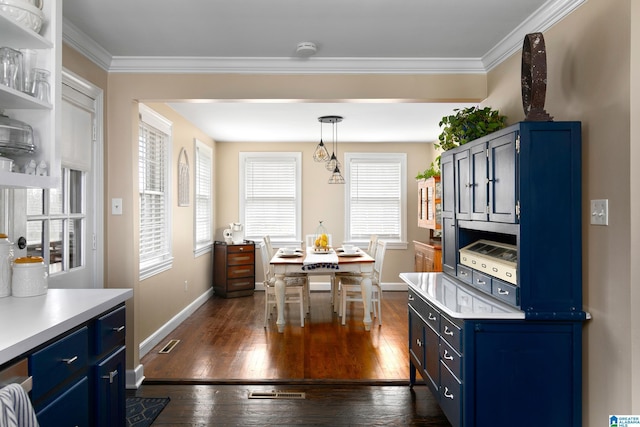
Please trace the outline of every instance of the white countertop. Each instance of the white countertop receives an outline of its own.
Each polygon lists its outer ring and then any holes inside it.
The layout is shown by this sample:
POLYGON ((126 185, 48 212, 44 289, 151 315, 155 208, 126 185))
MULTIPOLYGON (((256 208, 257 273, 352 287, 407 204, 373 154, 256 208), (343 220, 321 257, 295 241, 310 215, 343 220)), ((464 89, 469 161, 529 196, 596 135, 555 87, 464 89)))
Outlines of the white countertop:
POLYGON ((525 319, 524 311, 519 310, 488 296, 472 287, 457 282, 442 273, 424 273, 413 272, 409 273, 401 273, 400 278, 419 294, 436 307, 451 317, 462 319, 525 319))
POLYGON ((46 295, 31 297, 10 297, 0 298, 0 365, 5 363, 27 352, 57 336, 93 318, 127 300, 133 296, 133 289, 49 289, 46 295))

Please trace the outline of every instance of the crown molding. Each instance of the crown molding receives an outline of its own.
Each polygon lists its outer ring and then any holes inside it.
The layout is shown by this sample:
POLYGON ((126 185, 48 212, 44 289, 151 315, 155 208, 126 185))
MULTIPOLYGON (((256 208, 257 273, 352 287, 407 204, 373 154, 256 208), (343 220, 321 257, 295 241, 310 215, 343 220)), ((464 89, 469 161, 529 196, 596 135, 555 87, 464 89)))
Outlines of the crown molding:
POLYGON ((231 73, 310 74, 422 74, 485 73, 481 59, 453 58, 309 58, 305 59, 295 58, 255 58, 189 57, 113 57, 109 71, 114 72, 139 73, 231 73))
POLYGON ((128 73, 237 73, 252 74, 259 73, 282 74, 481 74, 489 71, 520 50, 525 35, 534 32, 544 32, 588 0, 549 0, 528 19, 515 29, 481 58, 289 58, 239 57, 235 58, 219 57, 131 57, 113 56, 67 20, 63 19, 63 41, 100 67, 109 72, 128 73))
POLYGON ((549 0, 535 12, 495 46, 482 58, 483 66, 487 72, 494 68, 512 55, 521 50, 524 38, 526 34, 537 32, 544 32, 563 19, 588 0, 549 0))

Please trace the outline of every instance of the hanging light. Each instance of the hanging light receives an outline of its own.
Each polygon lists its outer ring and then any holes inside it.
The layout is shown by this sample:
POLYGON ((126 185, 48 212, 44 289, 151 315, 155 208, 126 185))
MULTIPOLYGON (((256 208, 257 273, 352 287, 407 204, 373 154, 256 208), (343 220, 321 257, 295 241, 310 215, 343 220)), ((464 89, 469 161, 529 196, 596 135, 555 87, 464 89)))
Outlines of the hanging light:
POLYGON ((323 142, 322 135, 322 130, 323 124, 322 117, 318 119, 320 121, 321 131, 321 137, 320 142, 316 148, 314 152, 313 157, 314 161, 319 162, 325 162, 329 159, 329 155, 327 150, 323 142))
POLYGON ((326 168, 333 173, 332 174, 328 182, 331 184, 344 184, 345 181, 340 172, 341 165, 338 159, 337 150, 338 143, 337 132, 337 124, 343 120, 343 117, 339 116, 323 116, 318 119, 321 123, 331 123, 333 132, 332 138, 333 142, 333 152, 330 158, 327 154, 327 161, 326 168))
POLYGON ((342 167, 336 155, 337 149, 337 127, 336 123, 342 120, 342 117, 336 117, 332 119, 332 133, 333 149, 332 153, 325 166, 328 171, 333 172, 336 167, 342 167))

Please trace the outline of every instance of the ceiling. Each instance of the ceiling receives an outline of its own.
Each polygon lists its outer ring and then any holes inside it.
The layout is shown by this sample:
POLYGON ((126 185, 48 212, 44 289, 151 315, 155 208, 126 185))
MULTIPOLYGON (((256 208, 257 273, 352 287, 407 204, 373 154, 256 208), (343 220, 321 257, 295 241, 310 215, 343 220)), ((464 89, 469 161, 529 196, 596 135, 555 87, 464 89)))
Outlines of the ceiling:
MULTIPOLYGON (((107 1, 63 0, 64 41, 110 72, 251 73, 369 73, 418 74, 439 72, 484 73, 521 48, 524 34, 543 31, 565 16, 585 0, 219 0, 191 0, 184 2, 161 0, 113 0, 107 1), (315 55, 304 57, 296 54, 296 46, 302 42, 313 42, 317 48, 315 55)), ((375 102, 258 102, 199 100, 192 103, 181 102, 169 103, 173 108, 217 141, 319 141, 320 126, 317 117, 324 115, 340 115, 345 118, 338 126, 338 139, 342 142, 429 142, 437 139, 441 117, 469 104, 442 104, 375 102)), ((325 124, 324 132, 332 132, 325 124)))

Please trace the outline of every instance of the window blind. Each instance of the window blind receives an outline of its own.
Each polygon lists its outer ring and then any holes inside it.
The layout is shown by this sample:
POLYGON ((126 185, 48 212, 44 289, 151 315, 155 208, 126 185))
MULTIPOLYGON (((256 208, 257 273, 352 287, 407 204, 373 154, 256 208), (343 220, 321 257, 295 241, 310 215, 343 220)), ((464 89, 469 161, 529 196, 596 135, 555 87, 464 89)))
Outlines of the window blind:
POLYGON ((139 250, 141 278, 147 277, 162 264, 171 259, 170 201, 169 166, 170 160, 169 155, 170 135, 151 125, 147 122, 163 123, 161 118, 155 118, 153 110, 143 109, 141 104, 141 120, 139 124, 139 181, 140 203, 139 250))
POLYGON ((275 240, 294 240, 299 238, 297 234, 299 219, 299 188, 300 183, 299 172, 299 153, 292 153, 297 155, 288 155, 284 153, 268 156, 263 153, 257 153, 253 155, 246 155, 243 162, 244 184, 242 189, 245 236, 249 239, 260 240, 264 235, 268 235, 275 240))
POLYGON ((195 237, 196 247, 212 243, 212 149, 200 141, 196 140, 195 153, 195 237))
POLYGON ((346 156, 348 160, 347 165, 347 218, 348 240, 353 241, 367 240, 372 234, 376 234, 380 238, 399 241, 402 237, 403 193, 403 164, 401 160, 392 156, 369 156, 361 154, 357 157, 346 156))

